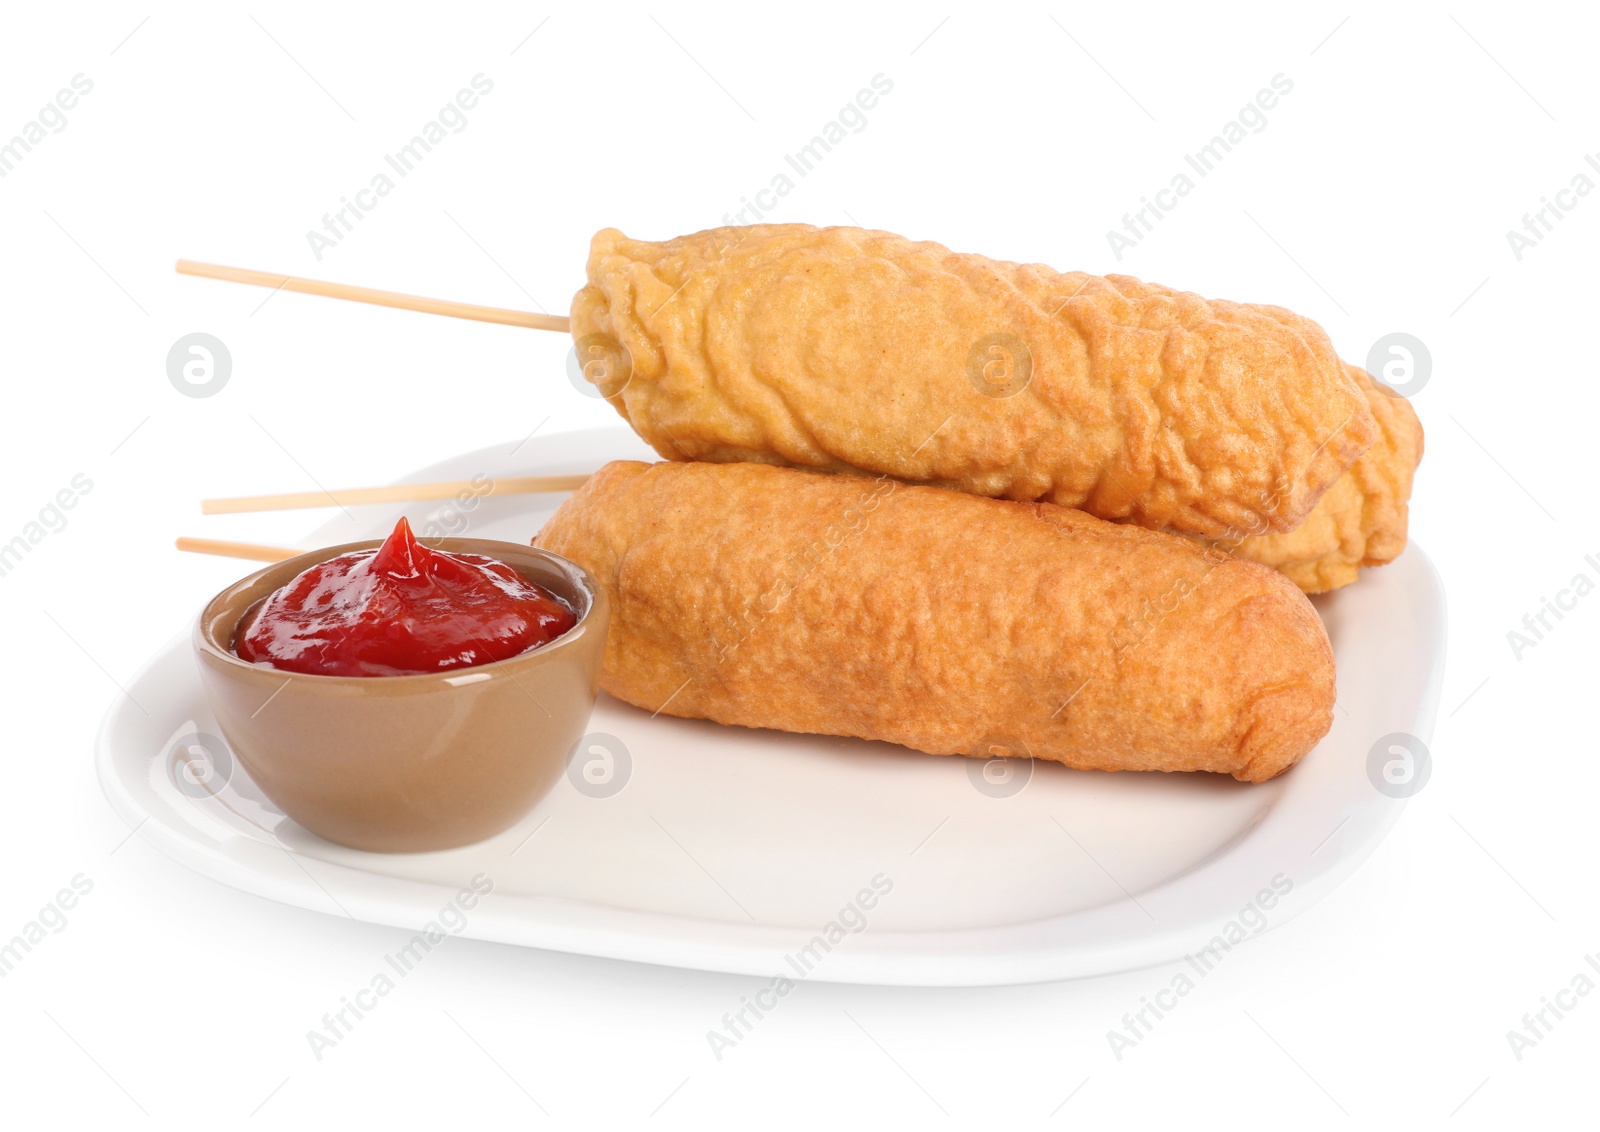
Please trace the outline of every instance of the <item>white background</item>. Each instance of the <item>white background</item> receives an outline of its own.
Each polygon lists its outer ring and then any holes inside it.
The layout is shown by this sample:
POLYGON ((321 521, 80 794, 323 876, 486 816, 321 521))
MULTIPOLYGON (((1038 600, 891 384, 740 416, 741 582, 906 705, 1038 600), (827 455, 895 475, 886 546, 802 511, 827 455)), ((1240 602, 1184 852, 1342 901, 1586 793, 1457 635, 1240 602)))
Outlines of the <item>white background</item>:
POLYGON ((861 3, 671 7, 262 4, 254 8, 14 4, 0 27, 0 140, 82 72, 94 88, 0 183, 0 299, 4 393, 0 542, 18 533, 79 472, 94 486, 0 586, 8 734, 0 817, 0 937, 10 937, 79 872, 94 890, 0 985, 0 1106, 8 1123, 95 1122, 220 1126, 531 1125, 554 1121, 766 1126, 964 1124, 1345 1123, 1498 1127, 1592 1107, 1600 994, 1583 1003, 1519 1063, 1504 1036, 1597 952, 1594 681, 1600 598, 1587 599, 1518 660, 1506 636, 1600 551, 1593 513, 1597 192, 1518 262, 1505 237, 1600 152, 1593 18, 1576 7, 1089 5, 876 8, 861 3), (1104 1037, 1152 986, 1153 972, 1001 990, 925 991, 807 985, 720 1065, 703 1034, 749 981, 454 940, 331 1057, 315 1062, 304 1037, 406 934, 279 906, 194 877, 132 836, 101 799, 88 757, 96 720, 140 663, 243 565, 173 553, 176 534, 293 542, 321 513, 201 519, 199 497, 377 483, 471 447, 615 420, 566 380, 563 337, 180 278, 171 261, 184 256, 515 307, 564 312, 597 227, 657 239, 718 224, 880 72, 894 89, 770 218, 879 227, 998 257, 1149 278, 1209 295, 1278 303, 1317 318, 1353 362, 1382 334, 1403 329, 1431 348, 1432 379, 1412 398, 1428 432, 1411 527, 1445 576, 1452 637, 1431 780, 1381 850, 1334 897, 1254 944, 1119 1063, 1104 1037), (477 73, 495 85, 454 134, 319 263, 305 236, 477 73), (1280 72, 1294 91, 1120 263, 1104 236, 1280 72), (228 343, 234 374, 219 396, 189 399, 168 384, 164 357, 177 337, 200 329, 228 343))

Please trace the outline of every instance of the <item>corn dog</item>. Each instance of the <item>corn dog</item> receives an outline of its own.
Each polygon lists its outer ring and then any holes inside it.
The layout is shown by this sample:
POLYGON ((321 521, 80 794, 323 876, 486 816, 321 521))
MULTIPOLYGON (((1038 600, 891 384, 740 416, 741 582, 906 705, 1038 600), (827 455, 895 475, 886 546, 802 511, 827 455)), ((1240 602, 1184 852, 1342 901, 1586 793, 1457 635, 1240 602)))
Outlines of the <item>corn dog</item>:
POLYGON ((988 757, 995 743, 1081 769, 1212 771, 1259 783, 1285 770, 1310 750, 1330 726, 1335 686, 1332 654, 1322 623, 1306 597, 1278 573, 1179 537, 1108 522, 1055 504, 1010 502, 850 475, 828 475, 765 465, 618 461, 601 469, 552 516, 534 543, 582 564, 607 591, 613 610, 601 684, 611 695, 649 711, 728 724, 890 741, 933 754, 988 757))
POLYGON ((1423 453, 1423 431, 1408 401, 1387 393, 1361 368, 1347 365, 1350 375, 1362 387, 1379 428, 1378 439, 1324 495, 1298 528, 1286 533, 1255 536, 1217 543, 1222 549, 1278 569, 1309 594, 1323 592, 1356 582, 1361 567, 1383 565, 1401 554, 1407 542, 1408 504, 1414 474, 1423 453))
POLYGON ((829 470, 857 470, 1007 499, 1049 501, 1142 526, 1219 538, 1241 531, 1289 531, 1377 436, 1371 412, 1319 326, 1282 308, 1209 300, 1124 276, 1099 277, 986 259, 880 232, 799 224, 716 229, 660 243, 632 240, 610 228, 593 237, 585 285, 571 304, 571 332, 585 354, 611 347, 623 362, 594 367, 591 379, 642 437, 667 459, 762 462, 829 470))

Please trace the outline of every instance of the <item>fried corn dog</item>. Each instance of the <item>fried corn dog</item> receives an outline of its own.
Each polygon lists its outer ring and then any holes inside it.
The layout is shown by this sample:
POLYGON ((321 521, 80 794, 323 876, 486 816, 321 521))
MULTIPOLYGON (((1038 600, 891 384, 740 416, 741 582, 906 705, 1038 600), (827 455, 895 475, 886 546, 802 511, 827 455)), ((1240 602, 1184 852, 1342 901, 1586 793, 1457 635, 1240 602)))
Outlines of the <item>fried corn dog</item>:
POLYGON ((1179 537, 1108 522, 1054 504, 999 501, 947 490, 763 465, 618 461, 601 469, 554 513, 534 543, 582 564, 609 594, 612 612, 601 684, 610 694, 648 711, 742 726, 883 740, 933 754, 990 757, 991 749, 1019 750, 1081 769, 1212 771, 1259 783, 1295 764, 1329 730, 1334 698, 1334 661, 1324 627, 1306 597, 1279 573, 1179 537))
POLYGON ((610 228, 593 237, 585 287, 573 299, 570 324, 582 358, 603 360, 585 371, 638 433, 668 460, 763 462, 827 470, 856 470, 1013 500, 1044 500, 1150 528, 1221 538, 1240 530, 1292 530, 1377 435, 1370 411, 1319 325, 1281 308, 1209 300, 1124 276, 1098 277, 988 259, 880 232, 793 224, 716 229, 660 243, 633 240, 610 228))
POLYGON ((1281 571, 1307 593, 1323 592, 1356 582, 1361 567, 1386 564, 1403 552, 1407 539, 1408 505, 1414 474, 1424 451, 1423 430, 1410 403, 1387 392, 1362 368, 1347 365, 1350 374, 1364 392, 1379 429, 1378 439, 1321 499, 1297 529, 1286 533, 1256 536, 1215 545, 1281 571))

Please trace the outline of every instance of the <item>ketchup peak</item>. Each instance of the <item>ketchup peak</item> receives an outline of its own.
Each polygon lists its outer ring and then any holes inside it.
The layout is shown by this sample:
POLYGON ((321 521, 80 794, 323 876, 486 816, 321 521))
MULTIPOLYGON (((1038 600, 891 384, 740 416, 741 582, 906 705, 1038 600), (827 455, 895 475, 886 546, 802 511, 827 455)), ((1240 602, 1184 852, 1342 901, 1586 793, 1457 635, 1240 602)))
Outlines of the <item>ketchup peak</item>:
POLYGON ((551 593, 489 556, 434 551, 417 541, 403 517, 380 548, 341 555, 307 569, 246 614, 235 634, 234 650, 243 660, 293 672, 345 676, 388 676, 435 672, 503 660, 549 642, 575 626, 576 614, 551 593))
POLYGON ((391 533, 377 551, 372 561, 372 569, 396 578, 417 576, 419 553, 427 553, 427 549, 417 542, 406 518, 402 516, 391 533))

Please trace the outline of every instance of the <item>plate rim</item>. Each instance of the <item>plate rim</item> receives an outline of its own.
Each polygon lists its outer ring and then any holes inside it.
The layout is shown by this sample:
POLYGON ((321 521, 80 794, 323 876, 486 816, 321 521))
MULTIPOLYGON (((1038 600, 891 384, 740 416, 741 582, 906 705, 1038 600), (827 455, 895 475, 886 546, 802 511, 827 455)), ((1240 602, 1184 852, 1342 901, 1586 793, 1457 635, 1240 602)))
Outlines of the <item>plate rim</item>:
MULTIPOLYGON (((1180 916, 1162 930, 1125 931, 1122 923, 1144 906, 1131 894, 1128 899, 1032 920, 977 927, 863 932, 827 955, 828 962, 804 976, 809 981, 870 985, 949 986, 1011 985, 1063 980, 1147 968, 1180 959, 1230 920, 1239 902, 1220 898, 1207 914, 1180 916)), ((640 909, 622 909, 561 897, 491 893, 481 898, 459 935, 488 941, 669 967, 759 976, 780 974, 789 951, 816 932, 777 925, 749 924, 640 909)), ((118 816, 167 857, 212 880, 254 895, 340 918, 320 884, 247 858, 272 856, 275 848, 242 836, 231 846, 207 841, 143 804, 122 770, 127 757, 119 755, 120 733, 138 722, 118 695, 101 718, 95 740, 95 765, 103 794, 118 816)), ((402 878, 301 854, 325 879, 351 879, 335 902, 357 920, 409 930, 419 930, 458 890, 437 881, 402 878)), ((1369 859, 1397 822, 1406 802, 1374 792, 1362 807, 1349 809, 1349 820, 1362 816, 1355 839, 1343 841, 1327 865, 1293 885, 1262 933, 1287 923, 1336 889, 1369 859)), ((1406 730, 1431 743, 1444 678, 1448 620, 1444 584, 1430 556, 1412 539, 1404 552, 1410 569, 1420 568, 1431 604, 1423 610, 1427 668, 1406 730)), ((1252 840, 1260 822, 1201 862, 1139 893, 1149 901, 1182 898, 1252 840)), ((507 442, 460 454, 398 479, 399 483, 436 478, 440 469, 475 459, 505 459, 516 448, 507 442)), ((127 682, 135 689, 189 639, 186 627, 152 655, 127 682)), ((542 438, 577 444, 606 437, 636 439, 625 427, 607 427, 554 432, 542 438)), ((323 538, 333 519, 300 541, 323 538)))

